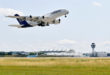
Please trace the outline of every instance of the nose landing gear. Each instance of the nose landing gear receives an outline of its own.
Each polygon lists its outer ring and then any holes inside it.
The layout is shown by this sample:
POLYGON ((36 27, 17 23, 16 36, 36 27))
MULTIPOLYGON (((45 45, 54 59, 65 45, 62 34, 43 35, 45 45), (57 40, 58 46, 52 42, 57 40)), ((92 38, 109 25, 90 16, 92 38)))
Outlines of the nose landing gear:
POLYGON ((68 15, 65 15, 65 19, 67 16, 68 15))

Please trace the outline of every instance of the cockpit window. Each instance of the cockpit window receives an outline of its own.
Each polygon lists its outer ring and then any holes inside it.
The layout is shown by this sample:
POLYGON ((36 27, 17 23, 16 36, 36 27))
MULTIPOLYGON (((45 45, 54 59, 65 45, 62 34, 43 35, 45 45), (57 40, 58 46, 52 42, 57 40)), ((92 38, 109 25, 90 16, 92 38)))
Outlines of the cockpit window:
POLYGON ((54 14, 60 12, 61 12, 61 10, 58 10, 53 12, 50 14, 54 14))

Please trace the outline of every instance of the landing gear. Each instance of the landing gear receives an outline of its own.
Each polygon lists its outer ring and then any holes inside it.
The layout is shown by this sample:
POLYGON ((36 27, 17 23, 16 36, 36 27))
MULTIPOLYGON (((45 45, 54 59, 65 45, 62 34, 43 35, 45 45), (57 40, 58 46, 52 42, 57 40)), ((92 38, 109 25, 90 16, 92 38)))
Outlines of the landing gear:
POLYGON ((32 20, 32 15, 29 16, 30 20, 31 22, 32 20))
POLYGON ((31 18, 32 18, 32 15, 28 16, 31 18))
POLYGON ((68 15, 65 15, 65 19, 67 16, 68 15))
POLYGON ((61 20, 61 19, 58 20, 60 24, 61 20))
POLYGON ((45 26, 45 23, 41 21, 42 22, 37 25, 43 27, 45 26))
POLYGON ((43 19, 46 17, 42 16, 43 19))
POLYGON ((47 26, 49 26, 49 23, 47 21, 47 26))
POLYGON ((55 20, 53 20, 54 25, 55 24, 55 20))

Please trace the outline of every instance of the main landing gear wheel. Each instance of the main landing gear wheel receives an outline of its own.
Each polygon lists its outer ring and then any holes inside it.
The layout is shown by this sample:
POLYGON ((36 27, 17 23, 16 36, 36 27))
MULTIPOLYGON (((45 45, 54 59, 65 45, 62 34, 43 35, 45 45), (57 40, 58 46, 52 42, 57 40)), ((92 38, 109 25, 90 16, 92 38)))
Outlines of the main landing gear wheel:
POLYGON ((28 16, 31 18, 32 18, 32 15, 28 16))
POLYGON ((43 19, 46 17, 42 16, 43 19))
POLYGON ((47 26, 49 26, 49 23, 47 23, 47 26))
POLYGON ((61 19, 59 19, 59 24, 61 21, 61 19))

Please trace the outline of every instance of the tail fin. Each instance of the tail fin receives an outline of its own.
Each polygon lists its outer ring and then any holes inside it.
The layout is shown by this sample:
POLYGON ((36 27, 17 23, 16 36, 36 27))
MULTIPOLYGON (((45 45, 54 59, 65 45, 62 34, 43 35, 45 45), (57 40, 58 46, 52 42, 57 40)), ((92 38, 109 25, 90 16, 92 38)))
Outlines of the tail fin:
MULTIPOLYGON (((17 17, 17 21, 18 21, 20 25, 29 25, 25 20, 18 18, 17 17)), ((15 14, 15 16, 20 16, 17 14, 15 14)))

